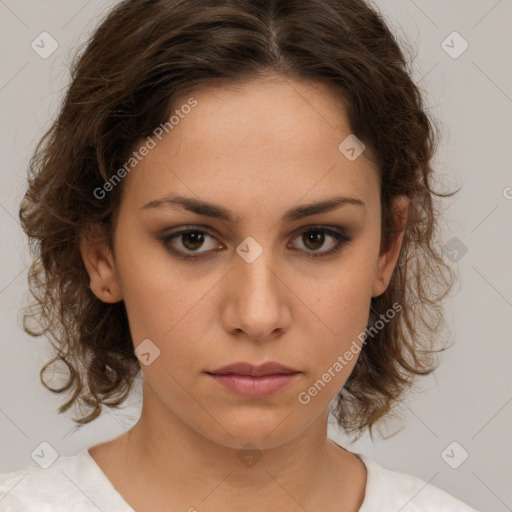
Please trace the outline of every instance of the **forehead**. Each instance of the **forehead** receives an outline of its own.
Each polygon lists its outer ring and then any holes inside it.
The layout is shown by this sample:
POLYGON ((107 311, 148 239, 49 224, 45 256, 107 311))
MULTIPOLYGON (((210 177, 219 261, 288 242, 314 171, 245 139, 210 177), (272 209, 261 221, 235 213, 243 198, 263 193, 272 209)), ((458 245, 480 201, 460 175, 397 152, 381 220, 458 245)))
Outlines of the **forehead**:
POLYGON ((277 205, 283 201, 296 203, 304 196, 309 201, 337 192, 349 195, 378 193, 376 168, 370 159, 367 150, 352 162, 340 151, 339 146, 351 133, 345 106, 340 96, 323 84, 299 81, 274 76, 228 86, 213 86, 180 96, 174 103, 172 128, 140 162, 125 179, 123 195, 131 197, 130 204, 140 208, 147 202, 169 193, 176 193, 229 204, 234 208, 250 204, 263 206, 277 205))

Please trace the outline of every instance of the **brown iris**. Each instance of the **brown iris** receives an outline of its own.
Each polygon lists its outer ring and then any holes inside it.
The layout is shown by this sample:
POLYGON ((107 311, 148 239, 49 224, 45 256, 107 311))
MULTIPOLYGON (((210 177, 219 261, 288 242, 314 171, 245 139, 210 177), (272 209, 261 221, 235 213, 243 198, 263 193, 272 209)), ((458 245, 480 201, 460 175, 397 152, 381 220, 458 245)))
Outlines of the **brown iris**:
POLYGON ((201 232, 192 232, 188 233, 182 234, 182 240, 190 240, 192 246, 189 246, 187 243, 183 242, 183 244, 186 248, 190 250, 194 250, 200 248, 204 242, 204 236, 205 234, 201 232))
POLYGON ((323 245, 325 238, 325 234, 318 230, 314 231, 308 231, 303 234, 303 239, 305 246, 312 250, 315 250, 319 248, 323 245), (316 247, 312 247, 308 244, 312 243, 313 245, 318 244, 316 247))

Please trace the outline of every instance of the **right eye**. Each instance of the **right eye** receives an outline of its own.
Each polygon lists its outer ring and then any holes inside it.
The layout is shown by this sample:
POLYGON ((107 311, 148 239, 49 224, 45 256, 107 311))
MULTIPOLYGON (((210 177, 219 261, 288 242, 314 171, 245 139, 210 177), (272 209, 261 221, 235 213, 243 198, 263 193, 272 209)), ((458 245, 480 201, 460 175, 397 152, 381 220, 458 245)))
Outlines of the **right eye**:
POLYGON ((202 255, 204 255, 219 246, 212 243, 210 243, 211 248, 204 251, 197 250, 203 246, 208 237, 215 238, 208 230, 195 228, 194 229, 188 228, 162 237, 162 241, 167 249, 172 253, 181 258, 186 259, 195 259, 203 257, 202 255))

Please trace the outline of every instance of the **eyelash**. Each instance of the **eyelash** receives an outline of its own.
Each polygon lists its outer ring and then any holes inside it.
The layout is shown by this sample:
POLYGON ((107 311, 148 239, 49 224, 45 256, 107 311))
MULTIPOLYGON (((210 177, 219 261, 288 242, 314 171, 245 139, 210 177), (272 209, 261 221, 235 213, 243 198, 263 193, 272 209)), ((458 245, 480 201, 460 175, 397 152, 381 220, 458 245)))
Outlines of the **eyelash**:
MULTIPOLYGON (((335 247, 325 252, 318 253, 310 252, 303 257, 309 258, 318 258, 327 257, 340 251, 342 247, 352 241, 352 237, 348 235, 344 232, 335 230, 320 225, 318 226, 311 226, 299 233, 298 237, 305 233, 316 232, 326 233, 337 241, 335 247)), ((178 257, 185 260, 196 260, 206 258, 211 255, 206 252, 191 256, 190 254, 184 253, 171 247, 169 242, 185 234, 198 233, 210 236, 215 239, 215 235, 207 229, 203 228, 194 228, 190 227, 187 229, 183 229, 177 232, 163 236, 160 238, 165 247, 173 254, 178 257)))

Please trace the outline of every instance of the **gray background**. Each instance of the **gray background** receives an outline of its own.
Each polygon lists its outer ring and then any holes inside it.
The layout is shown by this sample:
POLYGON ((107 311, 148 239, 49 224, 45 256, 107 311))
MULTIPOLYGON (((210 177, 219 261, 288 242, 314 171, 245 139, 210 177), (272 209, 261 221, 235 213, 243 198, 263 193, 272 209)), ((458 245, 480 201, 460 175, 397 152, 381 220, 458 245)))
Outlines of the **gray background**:
MULTIPOLYGON (((372 441, 367 435, 353 445, 330 423, 330 435, 350 450, 369 455, 388 468, 417 475, 483 511, 512 511, 512 449, 511 323, 512 291, 511 274, 512 144, 512 97, 511 42, 512 0, 389 0, 376 2, 400 38, 408 40, 417 53, 412 74, 424 91, 427 103, 442 124, 443 142, 435 162, 441 185, 453 189, 462 185, 462 190, 447 203, 443 240, 453 252, 446 254, 460 279, 446 303, 448 325, 445 334, 456 343, 443 356, 436 374, 423 379, 399 409, 404 418, 388 424, 389 439, 372 441), (456 30, 469 45, 465 53, 453 58, 463 47, 458 36, 446 38, 456 30), (465 451, 469 456, 461 465, 465 451)), ((106 411, 99 419, 75 433, 70 416, 56 414, 61 400, 41 386, 38 371, 48 356, 48 345, 43 338, 30 338, 20 327, 19 307, 27 296, 26 273, 30 260, 24 235, 17 220, 18 207, 24 191, 28 159, 36 143, 55 114, 66 85, 70 60, 77 45, 84 41, 104 13, 116 2, 95 0, 0 0, 2 64, 0 80, 0 103, 2 111, 0 217, 1 236, 0 295, 1 348, 0 371, 0 472, 6 472, 32 464, 31 453, 45 440, 61 455, 73 455, 83 448, 118 435, 136 422, 141 405, 136 391, 129 397, 126 409, 114 413, 106 411), (43 30, 49 32, 59 45, 53 54, 44 60, 30 46, 43 30)))

